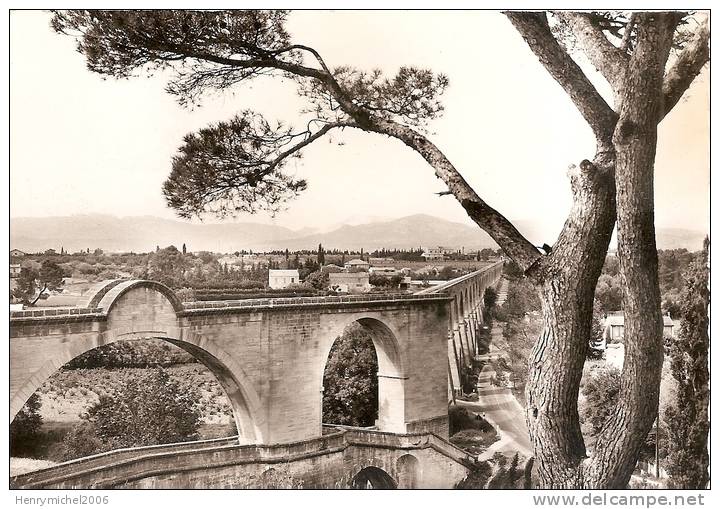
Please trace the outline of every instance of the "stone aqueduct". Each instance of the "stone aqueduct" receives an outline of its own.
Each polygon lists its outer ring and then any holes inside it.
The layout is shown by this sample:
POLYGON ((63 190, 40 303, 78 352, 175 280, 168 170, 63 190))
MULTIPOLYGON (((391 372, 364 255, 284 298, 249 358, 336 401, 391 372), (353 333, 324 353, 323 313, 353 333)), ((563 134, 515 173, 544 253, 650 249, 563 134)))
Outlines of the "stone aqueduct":
POLYGON ((92 349, 120 340, 163 339, 188 351, 213 372, 231 402, 239 436, 234 438, 113 451, 15 477, 12 484, 24 487, 176 487, 180 486, 241 487, 253 480, 262 485, 263 474, 279 466, 309 487, 337 487, 361 483, 385 487, 450 487, 465 476, 472 459, 448 442, 448 392, 460 387, 459 373, 475 353, 483 290, 500 279, 502 261, 481 270, 411 295, 363 295, 182 303, 170 289, 154 281, 105 281, 78 308, 13 311, 10 318, 10 421, 42 383, 67 362, 92 349), (322 375, 333 342, 350 323, 358 323, 371 333, 378 358, 379 415, 374 429, 322 428, 322 375))

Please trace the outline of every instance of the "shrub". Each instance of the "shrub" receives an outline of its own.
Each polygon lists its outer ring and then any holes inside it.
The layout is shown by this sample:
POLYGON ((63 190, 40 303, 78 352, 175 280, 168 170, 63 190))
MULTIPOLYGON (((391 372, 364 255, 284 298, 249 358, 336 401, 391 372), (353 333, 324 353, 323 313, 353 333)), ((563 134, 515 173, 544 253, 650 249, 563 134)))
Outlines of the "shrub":
POLYGON ((591 435, 596 436, 600 431, 607 420, 615 411, 618 401, 620 389, 620 369, 608 366, 597 369, 593 375, 589 377, 582 388, 582 392, 586 399, 586 403, 581 413, 583 420, 589 422, 591 429, 591 435))
POLYGON ((477 463, 467 476, 455 486, 458 489, 484 489, 485 486, 492 473, 492 467, 488 462, 484 461, 477 463))
MULTIPOLYGON (((491 324, 487 326, 489 328, 484 328, 485 326, 480 327, 477 332, 477 346, 479 354, 486 354, 489 352, 492 339, 491 329, 492 325, 491 324)), ((485 316, 490 316, 489 311, 485 316)))
POLYGON ((180 289, 175 292, 177 296, 181 302, 192 302, 196 301, 196 297, 195 292, 192 288, 186 288, 188 287, 180 289))
POLYGON ((476 455, 485 451, 490 445, 499 440, 497 433, 492 427, 490 432, 486 432, 475 429, 468 429, 460 431, 452 436, 450 440, 451 443, 460 448, 465 450, 471 454, 476 455))
POLYGON ((483 302, 486 309, 492 309, 495 305, 497 301, 498 296, 496 290, 492 287, 487 287, 484 292, 483 297, 483 302))
POLYGON ((316 271, 309 274, 305 279, 305 284, 317 290, 327 290, 329 286, 329 273, 321 271, 316 271))
POLYGON ((96 454, 109 449, 107 447, 97 435, 96 427, 91 423, 86 421, 82 421, 77 424, 64 436, 60 450, 60 460, 67 461, 96 454))
POLYGON ((498 462, 499 467, 495 474, 490 479, 487 484, 487 489, 515 489, 517 481, 523 477, 523 472, 518 471, 519 461, 519 455, 516 453, 513 458, 510 465, 506 467, 507 461, 503 456, 503 461, 498 462))
POLYGON ((449 434, 451 436, 463 430, 468 430, 470 429, 479 430, 485 433, 495 432, 495 428, 481 416, 473 414, 463 407, 454 405, 449 407, 448 411, 449 421, 449 434))
POLYGON ((177 381, 173 380, 166 371, 160 368, 155 368, 147 372, 129 377, 107 395, 100 396, 99 401, 90 407, 83 418, 95 426, 97 436, 106 447, 111 449, 180 442, 197 439, 200 422, 200 414, 194 403, 200 398, 195 388, 186 387, 181 389, 177 381))
POLYGON ((461 387, 464 394, 470 394, 476 391, 478 376, 471 368, 463 366, 461 370, 460 376, 461 380, 461 387))

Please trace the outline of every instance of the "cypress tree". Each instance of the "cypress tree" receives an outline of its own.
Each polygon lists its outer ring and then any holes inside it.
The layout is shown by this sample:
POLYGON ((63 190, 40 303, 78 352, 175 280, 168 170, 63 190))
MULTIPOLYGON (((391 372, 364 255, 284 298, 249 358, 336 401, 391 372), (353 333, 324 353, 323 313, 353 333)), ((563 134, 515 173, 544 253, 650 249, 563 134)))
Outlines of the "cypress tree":
POLYGON ((685 274, 685 284, 681 314, 681 324, 679 336, 675 338, 670 347, 672 373, 678 384, 676 399, 666 410, 664 418, 668 433, 668 454, 666 467, 670 476, 670 487, 682 489, 705 489, 709 481, 709 457, 707 445, 709 426, 709 366, 708 362, 709 340, 709 319, 708 310, 710 295, 708 284, 708 250, 709 242, 706 237, 703 250, 690 265, 685 274))

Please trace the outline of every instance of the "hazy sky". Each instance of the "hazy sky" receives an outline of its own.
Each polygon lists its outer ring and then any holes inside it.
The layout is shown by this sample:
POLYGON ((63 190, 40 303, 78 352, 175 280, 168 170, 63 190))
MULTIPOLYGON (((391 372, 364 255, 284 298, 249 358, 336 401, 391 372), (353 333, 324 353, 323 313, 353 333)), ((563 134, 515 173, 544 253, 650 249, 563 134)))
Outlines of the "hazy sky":
MULTIPOLYGON (((594 154, 593 135, 562 89, 553 81, 503 15, 492 12, 371 12, 299 12, 290 15, 289 27, 295 41, 317 48, 331 66, 348 64, 367 69, 378 67, 393 74, 401 64, 428 67, 448 75, 451 84, 444 98, 445 116, 431 125, 431 137, 487 202, 510 218, 540 221, 549 232, 559 232, 571 202, 566 167, 594 154)), ((170 161, 185 134, 247 107, 292 123, 302 102, 295 94, 293 83, 261 79, 236 88, 233 93, 207 98, 199 110, 184 110, 164 90, 164 77, 116 81, 88 72, 72 38, 55 34, 50 28, 48 12, 15 11, 11 13, 11 217, 104 213, 118 216, 149 215, 173 218, 161 195, 161 184, 170 172, 170 161)), ((309 180, 309 189, 273 221, 292 228, 320 227, 372 217, 392 218, 424 212, 459 222, 470 222, 453 196, 437 197, 434 193, 446 189, 423 159, 400 143, 377 135, 348 130, 310 145, 301 161, 290 163, 289 170, 309 180)), ((706 69, 676 108, 661 124, 656 170, 656 224, 707 231, 709 222, 709 89, 706 69)), ((269 217, 244 215, 237 220, 271 222, 269 217)), ((596 83, 598 75, 584 66, 596 83)))

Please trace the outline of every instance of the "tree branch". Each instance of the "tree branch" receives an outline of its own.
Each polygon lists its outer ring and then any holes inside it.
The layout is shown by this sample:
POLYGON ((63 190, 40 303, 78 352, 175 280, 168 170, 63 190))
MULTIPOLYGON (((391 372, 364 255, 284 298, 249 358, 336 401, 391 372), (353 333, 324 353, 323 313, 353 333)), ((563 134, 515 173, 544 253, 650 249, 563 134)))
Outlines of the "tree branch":
POLYGON ((278 165, 285 159, 321 137, 334 128, 343 127, 359 127, 353 122, 337 122, 326 124, 316 132, 303 140, 284 152, 278 155, 268 166, 268 167, 260 172, 259 176, 267 175, 273 172, 278 165))
POLYGON ((182 53, 185 57, 198 59, 239 68, 270 68, 285 71, 300 76, 321 79, 327 78, 324 71, 289 62, 285 62, 271 57, 267 58, 255 58, 242 60, 219 56, 209 53, 201 53, 190 51, 183 51, 182 53))
POLYGON ((321 67, 326 73, 331 74, 329 69, 324 60, 319 53, 313 48, 305 45, 299 44, 294 44, 288 47, 268 53, 275 56, 279 54, 297 49, 311 53, 319 63, 321 67))
POLYGON ((637 15, 634 11, 626 24, 619 48, 626 54, 630 48, 632 37, 632 33, 635 25, 637 21, 637 15))
POLYGON ((570 26, 574 34, 581 43, 585 53, 594 66, 598 69, 616 91, 622 87, 622 83, 629 59, 626 53, 611 43, 596 24, 592 21, 586 13, 568 12, 559 12, 555 14, 570 26))
POLYGON ((554 37, 548 24, 546 14, 541 12, 505 12, 506 15, 543 65, 555 80, 561 85, 592 129, 599 143, 605 146, 610 145, 613 130, 617 119, 617 115, 598 92, 576 63, 554 37))
POLYGON ((45 284, 38 294, 36 298, 30 304, 30 306, 34 306, 40 298, 45 291, 46 291, 48 287, 47 284, 45 284))
POLYGON ((535 246, 524 237, 507 218, 483 201, 439 149, 423 135, 409 127, 392 121, 370 117, 368 123, 360 125, 362 129, 386 135, 399 140, 422 156, 435 171, 436 176, 442 180, 449 189, 442 194, 452 193, 475 223, 493 238, 511 259, 524 271, 529 270, 542 255, 535 246))
POLYGON ((704 66, 709 60, 709 27, 707 17, 698 27, 689 43, 680 54, 675 62, 667 72, 665 76, 663 85, 664 105, 663 117, 669 113, 677 103, 704 66))

